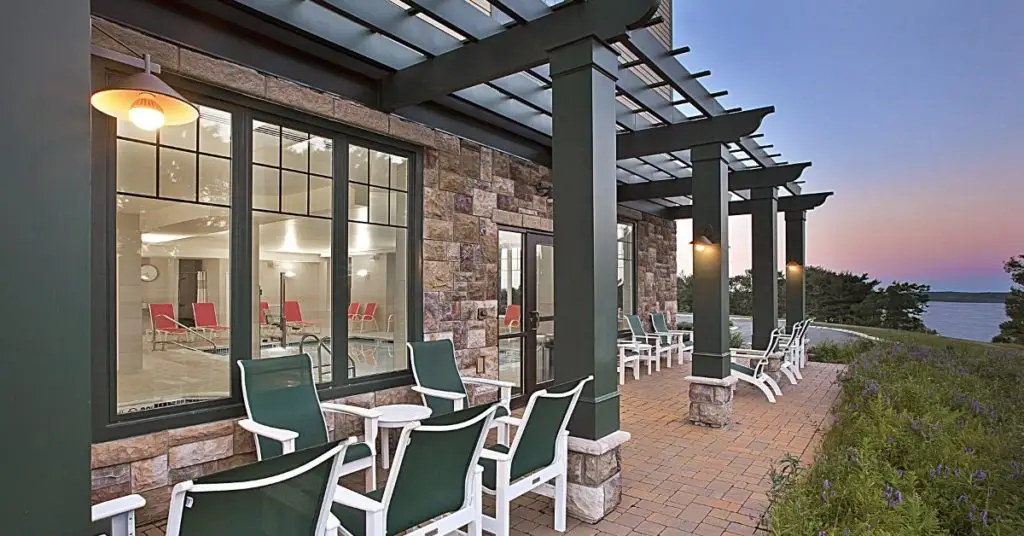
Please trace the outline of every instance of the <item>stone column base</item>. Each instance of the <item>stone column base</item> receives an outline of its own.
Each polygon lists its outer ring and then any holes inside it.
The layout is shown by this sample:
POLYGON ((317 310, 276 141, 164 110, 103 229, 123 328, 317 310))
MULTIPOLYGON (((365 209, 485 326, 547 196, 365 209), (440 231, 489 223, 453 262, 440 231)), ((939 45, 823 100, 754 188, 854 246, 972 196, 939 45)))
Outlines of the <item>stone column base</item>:
POLYGON ((595 524, 616 508, 621 499, 621 463, 620 446, 630 439, 630 433, 620 430, 595 441, 571 436, 568 442, 568 467, 567 510, 569 515, 586 523, 595 524))
MULTIPOLYGON (((764 372, 777 382, 781 381, 782 375, 781 371, 782 355, 778 353, 774 353, 768 356, 768 363, 764 372)), ((751 358, 749 362, 749 367, 754 369, 761 358, 751 358)))
POLYGON ((689 376, 685 379, 690 383, 689 390, 689 419, 696 425, 717 428, 724 427, 730 423, 733 403, 733 392, 737 379, 733 377, 721 379, 693 376, 689 376))

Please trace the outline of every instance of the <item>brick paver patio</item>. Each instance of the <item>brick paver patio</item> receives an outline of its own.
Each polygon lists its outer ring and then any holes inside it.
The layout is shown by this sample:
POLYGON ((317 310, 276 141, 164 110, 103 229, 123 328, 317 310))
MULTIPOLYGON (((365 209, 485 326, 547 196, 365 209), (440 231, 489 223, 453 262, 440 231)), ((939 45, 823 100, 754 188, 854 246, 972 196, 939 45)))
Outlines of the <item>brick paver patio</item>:
MULTIPOLYGON (((751 386, 739 383, 734 401, 733 425, 717 430, 697 427, 688 422, 688 365, 666 368, 650 377, 643 373, 638 382, 629 377, 621 390, 621 420, 623 428, 633 436, 623 448, 623 494, 620 506, 596 526, 569 519, 567 534, 574 536, 676 536, 683 535, 720 536, 753 535, 767 506, 770 464, 789 452, 810 463, 839 390, 836 379, 843 366, 810 362, 799 385, 782 384, 783 395, 774 406, 751 386)), ((512 535, 545 536, 559 534, 552 527, 551 500, 530 493, 515 503, 512 514, 512 535)), ((143 536, 165 536, 161 526, 138 531, 143 536)))

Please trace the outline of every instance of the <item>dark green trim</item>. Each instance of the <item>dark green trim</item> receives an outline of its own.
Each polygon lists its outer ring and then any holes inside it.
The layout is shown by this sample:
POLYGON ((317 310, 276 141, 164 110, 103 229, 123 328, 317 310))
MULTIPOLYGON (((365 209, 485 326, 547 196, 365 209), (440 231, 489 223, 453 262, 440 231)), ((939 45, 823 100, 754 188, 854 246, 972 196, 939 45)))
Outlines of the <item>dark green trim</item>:
POLYGON ((751 345, 753 349, 766 350, 771 340, 771 334, 778 326, 778 264, 777 205, 778 195, 776 187, 771 188, 758 188, 751 190, 752 213, 751 217, 752 253, 752 287, 753 325, 751 345))
POLYGON ((232 402, 241 402, 241 381, 236 360, 252 357, 254 315, 253 292, 253 260, 252 245, 253 231, 251 165, 252 135, 235 135, 235 132, 250 133, 252 129, 252 114, 244 109, 232 113, 232 123, 231 217, 231 228, 229 261, 231 292, 230 298, 231 318, 243 318, 244 322, 232 322, 230 337, 230 369, 232 402), (248 270, 234 268, 248 266, 248 270))

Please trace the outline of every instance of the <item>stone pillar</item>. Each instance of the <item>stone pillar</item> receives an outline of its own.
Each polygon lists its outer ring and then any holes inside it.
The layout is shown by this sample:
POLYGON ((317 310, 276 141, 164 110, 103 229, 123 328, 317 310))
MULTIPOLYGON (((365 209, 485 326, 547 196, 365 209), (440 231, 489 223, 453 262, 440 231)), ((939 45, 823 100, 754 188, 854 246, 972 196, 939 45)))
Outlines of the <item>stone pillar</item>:
POLYGON ((689 390, 689 419, 694 425, 716 428, 724 427, 730 423, 732 414, 734 389, 737 382, 736 378, 730 376, 723 378, 711 378, 699 376, 690 376, 685 379, 690 383, 689 390))
POLYGON ((616 278, 617 250, 616 167, 615 88, 617 65, 615 53, 599 40, 589 37, 550 51, 553 101, 552 176, 554 191, 555 356, 559 356, 555 368, 556 384, 591 376, 595 379, 585 387, 570 424, 572 456, 581 467, 603 467, 599 470, 583 471, 568 487, 570 515, 593 524, 604 517, 620 500, 619 464, 607 463, 609 459, 618 459, 617 449, 629 436, 620 431, 616 349, 616 278))
MULTIPOLYGON (((4 87, 2 111, 4 131, 0 154, 3 165, 3 193, 0 197, 0 260, 0 294, 3 298, 0 320, 6 334, 0 366, 0 387, 5 403, 0 411, 0 429, 5 431, 2 472, 7 489, 0 504, 3 534, 90 535, 90 459, 91 425, 95 421, 91 402, 92 354, 108 360, 105 337, 93 338, 93 315, 107 314, 92 302, 93 277, 113 272, 114 258, 99 254, 94 262, 91 248, 105 239, 94 235, 92 186, 110 184, 105 180, 94 180, 90 157, 90 3, 70 0, 38 0, 4 4, 5 16, 0 19, 0 43, 6 68, 17 77, 4 87), (93 274, 96 265, 103 265, 103 273, 93 274)), ((96 111, 92 120, 107 123, 110 119, 96 111)))
POLYGON ((617 507, 621 499, 621 459, 620 446, 630 439, 630 433, 620 430, 595 441, 573 437, 569 438, 567 508, 569 515, 588 523, 596 523, 617 507))
POLYGON ((777 216, 777 188, 756 188, 751 190, 752 263, 753 311, 753 326, 752 349, 765 350, 770 342, 772 331, 778 328, 777 216))
POLYGON ((785 219, 786 225, 786 314, 787 330, 792 331, 794 325, 805 318, 805 237, 806 211, 791 211, 786 213, 785 219))

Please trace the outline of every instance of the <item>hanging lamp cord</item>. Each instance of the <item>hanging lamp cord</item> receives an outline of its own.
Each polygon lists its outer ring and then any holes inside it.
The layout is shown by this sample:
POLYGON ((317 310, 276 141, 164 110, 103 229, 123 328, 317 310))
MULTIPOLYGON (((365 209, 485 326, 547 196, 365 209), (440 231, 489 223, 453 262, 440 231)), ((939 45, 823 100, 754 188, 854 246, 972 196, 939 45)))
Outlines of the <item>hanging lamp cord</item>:
POLYGON ((91 26, 114 41, 116 43, 131 53, 140 58, 145 58, 144 55, 139 53, 135 50, 120 40, 109 32, 105 30, 98 25, 92 22, 91 26))

